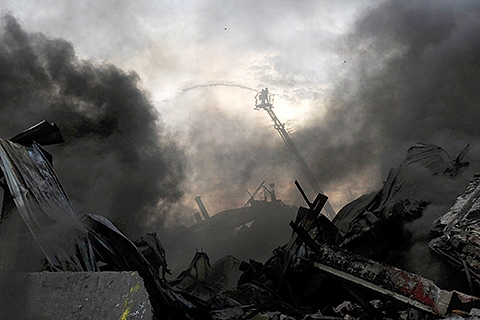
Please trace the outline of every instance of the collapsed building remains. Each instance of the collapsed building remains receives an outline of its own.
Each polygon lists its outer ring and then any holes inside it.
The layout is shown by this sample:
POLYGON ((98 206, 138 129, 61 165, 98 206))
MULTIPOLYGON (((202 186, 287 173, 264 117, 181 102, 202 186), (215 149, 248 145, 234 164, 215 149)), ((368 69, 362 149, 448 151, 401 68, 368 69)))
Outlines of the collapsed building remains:
MULTIPOLYGON (((450 289, 441 288, 436 282, 400 266, 394 261, 401 242, 409 241, 400 234, 404 223, 420 218, 429 203, 426 180, 436 176, 455 177, 466 164, 467 145, 452 162, 440 147, 420 143, 412 147, 400 167, 391 170, 382 188, 378 191, 361 197, 346 205, 332 221, 320 213, 329 199, 321 193, 311 202, 297 182, 297 186, 307 205, 299 208, 295 219, 275 231, 285 233, 290 240, 278 244, 271 257, 263 262, 228 255, 212 264, 206 252, 198 251, 188 268, 174 280, 168 281, 166 276, 170 271, 162 244, 154 232, 133 243, 108 219, 99 215, 78 213, 74 209, 53 169, 52 158, 41 145, 61 141, 61 134, 54 125, 44 122, 9 140, 0 140, 0 167, 2 171, 4 195, 0 228, 2 233, 2 269, 5 275, 17 270, 18 257, 8 254, 9 250, 21 249, 25 227, 43 253, 44 265, 40 267, 45 272, 7 276, 9 282, 2 278, 2 296, 10 296, 14 288, 26 283, 36 298, 23 300, 25 317, 52 317, 52 308, 59 308, 60 299, 54 303, 47 297, 69 292, 73 298, 62 304, 64 318, 93 318, 100 313, 104 319, 140 319, 144 317, 158 319, 362 319, 380 318, 401 319, 422 319, 455 316, 473 317, 480 314, 480 299, 474 296, 480 284, 478 223, 480 175, 476 174, 465 191, 450 209, 432 225, 434 238, 430 243, 431 250, 462 272, 470 290, 469 294, 459 293, 460 286, 450 289), (16 248, 9 246, 6 236, 16 235, 16 248), (100 296, 112 298, 103 301, 100 296), (17 284, 7 287, 13 281, 17 284)), ((286 211, 285 218, 292 209, 277 199, 272 185, 269 201, 257 201, 252 197, 244 208, 210 216, 202 202, 201 208, 204 218, 191 228, 196 232, 205 231, 227 245, 239 240, 238 236, 258 222, 276 220, 275 212, 286 211), (263 218, 257 212, 266 212, 263 218)), ((11 300, 3 298, 2 304, 11 300)))
POLYGON ((439 236, 430 242, 429 247, 435 252, 445 258, 448 262, 457 267, 463 269, 468 282, 471 293, 475 293, 475 288, 480 286, 480 214, 480 172, 477 172, 472 178, 465 192, 459 196, 454 204, 449 211, 435 221, 432 226, 432 232, 439 236))
MULTIPOLYGON (((2 211, 2 227, 6 229, 11 216, 19 215, 44 254, 47 264, 44 269, 52 271, 99 271, 100 269, 114 271, 137 271, 144 281, 155 317, 166 317, 172 319, 186 318, 187 312, 195 312, 194 306, 180 294, 173 291, 163 280, 158 271, 141 253, 134 243, 121 233, 107 218, 97 215, 79 213, 75 211, 63 189, 48 157, 43 149, 36 141, 41 141, 42 137, 51 135, 59 137, 60 133, 57 127, 46 122, 42 122, 22 133, 18 143, 6 140, 0 140, 0 167, 3 173, 4 203, 2 211)), ((10 265, 2 265, 3 272, 15 271, 15 260, 10 265)), ((4 247, 3 257, 11 256, 4 247)))
MULTIPOLYGON (((291 230, 288 224, 295 216, 298 208, 288 205, 276 196, 273 182, 268 188, 263 180, 254 191, 249 193, 249 197, 245 204, 240 208, 225 210, 203 219, 197 214, 197 222, 191 226, 170 230, 166 230, 163 239, 166 248, 174 246, 169 242, 175 241, 175 248, 180 242, 184 251, 168 252, 169 259, 175 261, 175 265, 171 265, 172 271, 181 272, 190 261, 190 255, 184 255, 185 252, 195 253, 196 249, 207 252, 214 261, 227 255, 231 255, 240 260, 266 260, 275 248, 289 240, 291 230)), ((207 208, 208 202, 202 204, 199 209, 208 213, 207 208)), ((196 201, 201 200, 198 196, 196 201)))

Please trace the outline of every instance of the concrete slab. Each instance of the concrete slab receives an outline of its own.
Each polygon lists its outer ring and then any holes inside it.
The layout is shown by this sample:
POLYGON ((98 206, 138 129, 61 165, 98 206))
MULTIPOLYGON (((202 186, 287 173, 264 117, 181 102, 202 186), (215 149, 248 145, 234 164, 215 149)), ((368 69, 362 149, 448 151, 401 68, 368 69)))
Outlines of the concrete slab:
POLYGON ((3 274, 0 278, 0 308, 1 312, 0 319, 113 319, 123 320, 140 319, 153 319, 150 302, 142 279, 137 272, 41 272, 43 273, 3 274))

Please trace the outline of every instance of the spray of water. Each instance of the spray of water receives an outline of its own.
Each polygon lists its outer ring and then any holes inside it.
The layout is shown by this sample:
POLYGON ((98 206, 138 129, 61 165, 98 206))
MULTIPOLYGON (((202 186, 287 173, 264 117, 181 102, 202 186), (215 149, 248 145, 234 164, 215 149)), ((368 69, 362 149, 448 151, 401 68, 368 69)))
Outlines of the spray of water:
POLYGON ((208 84, 198 85, 184 89, 183 88, 183 92, 185 92, 193 89, 205 87, 223 86, 228 87, 235 87, 247 90, 258 92, 258 90, 241 85, 233 83, 225 82, 221 82, 223 83, 214 83, 208 84))

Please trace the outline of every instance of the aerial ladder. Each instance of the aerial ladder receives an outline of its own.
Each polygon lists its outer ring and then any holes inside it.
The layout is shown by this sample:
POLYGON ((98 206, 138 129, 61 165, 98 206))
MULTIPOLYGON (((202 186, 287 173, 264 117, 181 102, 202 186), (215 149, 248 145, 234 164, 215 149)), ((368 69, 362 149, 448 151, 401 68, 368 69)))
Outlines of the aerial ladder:
MULTIPOLYGON (((272 109, 273 105, 274 95, 268 93, 268 88, 265 88, 255 96, 255 106, 254 110, 259 110, 263 109, 267 112, 274 124, 274 127, 280 135, 290 151, 301 170, 307 181, 314 191, 317 192, 323 193, 316 180, 313 173, 306 163, 302 156, 300 154, 293 141, 288 133, 285 129, 285 125, 279 120, 272 109)), ((324 214, 331 220, 335 217, 336 213, 328 200, 324 207, 324 214)))

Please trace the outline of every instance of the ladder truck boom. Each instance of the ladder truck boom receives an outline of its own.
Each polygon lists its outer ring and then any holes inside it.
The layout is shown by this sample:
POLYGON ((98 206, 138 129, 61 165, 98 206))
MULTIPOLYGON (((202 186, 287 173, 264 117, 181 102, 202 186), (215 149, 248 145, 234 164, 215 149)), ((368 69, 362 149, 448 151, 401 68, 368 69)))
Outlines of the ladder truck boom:
MULTIPOLYGON (((316 180, 313 173, 299 152, 289 134, 285 129, 285 125, 280 121, 272 109, 273 107, 273 95, 268 93, 268 88, 265 88, 255 96, 255 106, 254 110, 265 110, 270 117, 274 124, 274 127, 280 135, 300 168, 307 181, 314 191, 317 192, 323 193, 316 180)), ((331 220, 335 217, 335 211, 328 200, 324 207, 326 216, 331 220)))

